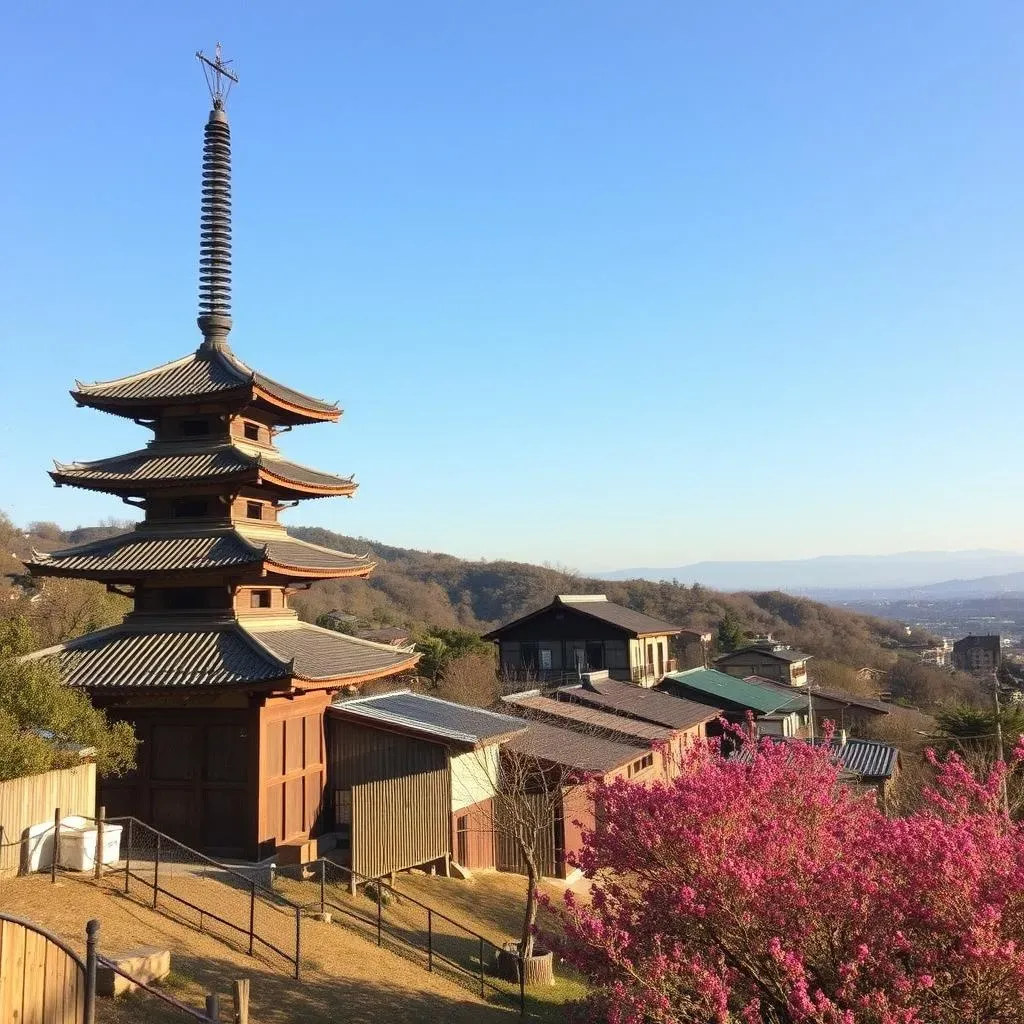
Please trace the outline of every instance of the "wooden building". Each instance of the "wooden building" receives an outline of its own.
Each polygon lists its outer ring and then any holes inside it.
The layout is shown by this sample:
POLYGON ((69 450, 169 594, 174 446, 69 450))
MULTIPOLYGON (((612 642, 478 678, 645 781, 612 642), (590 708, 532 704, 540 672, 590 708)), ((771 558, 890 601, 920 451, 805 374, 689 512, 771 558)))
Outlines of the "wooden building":
POLYGON ((382 695, 337 701, 328 710, 328 775, 333 828, 343 855, 347 853, 350 865, 360 876, 372 878, 413 867, 431 864, 446 868, 451 860, 471 870, 495 867, 492 800, 499 782, 499 748, 503 742, 524 731, 528 724, 517 718, 404 690, 382 695))
POLYGON ((677 665, 670 655, 670 642, 680 631, 679 627, 608 601, 604 594, 558 595, 549 605, 486 633, 483 639, 498 642, 500 671, 507 680, 561 681, 584 672, 605 670, 613 678, 651 687, 677 665))
MULTIPOLYGON (((657 689, 665 694, 698 701, 718 709, 721 717, 734 724, 744 724, 749 713, 755 718, 759 734, 789 738, 798 736, 805 725, 806 700, 782 687, 753 684, 717 670, 696 668, 667 675, 657 689)), ((718 727, 708 732, 717 735, 723 730, 718 727)))
POLYGON ((300 500, 354 494, 354 480, 290 462, 277 448, 278 435, 302 425, 336 422, 342 413, 336 405, 305 395, 247 366, 230 349, 230 136, 224 100, 230 73, 218 56, 211 69, 213 105, 205 127, 200 269, 199 349, 167 364, 111 381, 74 386, 75 403, 132 421, 152 432, 152 439, 139 450, 96 461, 59 463, 51 474, 56 485, 79 487, 115 495, 144 513, 138 527, 120 536, 48 554, 36 553, 27 568, 35 575, 96 579, 135 603, 122 623, 29 656, 54 659, 66 683, 86 691, 113 718, 133 722, 140 742, 137 771, 125 778, 103 780, 100 801, 111 815, 134 814, 185 843, 223 855, 258 857, 317 834, 323 826, 323 796, 326 779, 324 715, 334 693, 411 669, 418 658, 411 650, 362 640, 301 622, 288 605, 289 595, 317 580, 368 576, 374 565, 363 556, 328 549, 289 537, 280 516, 300 500))
POLYGON ((799 698, 800 713, 808 722, 813 715, 814 735, 822 735, 825 721, 831 721, 840 730, 860 731, 878 719, 891 713, 892 706, 880 700, 849 694, 839 691, 823 689, 813 684, 797 687, 756 676, 749 676, 743 681, 778 690, 787 696, 799 698))
POLYGON ((771 640, 763 640, 721 655, 714 660, 715 667, 721 671, 741 679, 754 675, 795 686, 807 684, 807 663, 812 656, 771 640))

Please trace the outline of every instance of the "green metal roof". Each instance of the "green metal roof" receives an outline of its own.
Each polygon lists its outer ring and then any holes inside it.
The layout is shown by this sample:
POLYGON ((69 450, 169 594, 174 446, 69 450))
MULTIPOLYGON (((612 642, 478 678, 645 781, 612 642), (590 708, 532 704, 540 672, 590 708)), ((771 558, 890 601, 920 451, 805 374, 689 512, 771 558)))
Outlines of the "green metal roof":
POLYGON ((770 714, 780 710, 799 710, 801 703, 798 695, 790 696, 780 690, 746 682, 730 675, 713 669, 694 668, 687 671, 668 673, 660 687, 681 696, 689 696, 727 711, 751 711, 762 714, 770 714))

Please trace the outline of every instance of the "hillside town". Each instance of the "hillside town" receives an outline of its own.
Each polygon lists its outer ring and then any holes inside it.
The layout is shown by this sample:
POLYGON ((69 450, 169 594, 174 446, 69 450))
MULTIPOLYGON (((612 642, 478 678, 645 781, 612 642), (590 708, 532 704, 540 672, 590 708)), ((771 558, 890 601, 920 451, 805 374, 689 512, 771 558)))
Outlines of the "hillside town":
MULTIPOLYGON (((339 426, 341 406, 269 377, 247 361, 233 334, 232 148, 227 98, 238 77, 220 49, 199 56, 212 99, 203 125, 197 346, 148 368, 135 365, 131 344, 116 342, 122 377, 73 384, 69 397, 85 416, 99 413, 143 434, 131 450, 85 461, 54 461, 54 519, 67 488, 93 492, 130 505, 139 519, 78 543, 44 539, 11 574, 4 604, 0 742, 0 1021, 249 1020, 249 995, 269 1020, 426 1019, 568 1018, 570 1003, 589 1020, 848 1024, 966 1020, 1020 1024, 1007 993, 1020 983, 1015 918, 1024 874, 1024 785, 1017 747, 1024 732, 1024 703, 1014 656, 996 633, 944 638, 898 623, 864 625, 873 638, 800 642, 798 614, 772 593, 785 633, 767 631, 691 587, 697 613, 673 622, 648 601, 621 602, 590 584, 523 601, 482 629, 357 612, 361 591, 389 561, 366 546, 343 551, 292 532, 314 500, 357 495, 356 478, 310 467, 289 457, 290 431, 339 426), (801 921, 822 936, 833 914, 854 944, 826 963, 782 949, 801 921), (68 594, 108 603, 47 634, 37 623, 71 604, 68 594), (940 892, 927 840, 962 857, 940 892), (386 977, 416 970, 397 1009, 383 1006, 386 977), (367 965, 366 1010, 346 1017, 352 977, 367 965), (949 995, 971 971, 985 977, 985 997, 949 995), (884 947, 887 910, 901 916, 905 947, 884 947), (926 914, 884 888, 904 889, 917 881, 926 914), (350 601, 318 612, 311 596, 328 592, 350 601), (59 906, 86 905, 69 926, 59 906), (930 1017, 931 998, 956 1012, 930 1017), (220 967, 186 975, 200 960, 220 967), (137 928, 118 916, 130 903, 137 928), (198 955, 186 931, 208 943, 198 955), (979 880, 992 863, 997 885, 979 880)), ((83 348, 80 365, 49 368, 35 386, 59 390, 64 372, 90 377, 92 354, 83 348)), ((332 393, 345 383, 321 379, 314 389, 332 393)))

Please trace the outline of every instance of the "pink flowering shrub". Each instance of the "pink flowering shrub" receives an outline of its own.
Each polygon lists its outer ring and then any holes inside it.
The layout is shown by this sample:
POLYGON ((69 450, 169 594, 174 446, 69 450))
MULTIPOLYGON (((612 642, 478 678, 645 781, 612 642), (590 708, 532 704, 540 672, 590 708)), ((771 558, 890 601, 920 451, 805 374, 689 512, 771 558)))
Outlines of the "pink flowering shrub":
POLYGON ((979 782, 955 756, 936 763, 937 781, 924 810, 904 818, 886 818, 870 796, 857 795, 837 783, 837 770, 824 749, 767 742, 747 765, 724 760, 702 745, 687 752, 677 779, 644 787, 618 781, 595 788, 603 824, 587 835, 578 866, 594 881, 589 903, 567 894, 558 909, 565 933, 546 940, 591 981, 591 996, 580 1009, 582 1020, 629 1024, 656 1022, 780 1024, 1024 1024, 1024 831, 999 813, 1001 769, 979 782))

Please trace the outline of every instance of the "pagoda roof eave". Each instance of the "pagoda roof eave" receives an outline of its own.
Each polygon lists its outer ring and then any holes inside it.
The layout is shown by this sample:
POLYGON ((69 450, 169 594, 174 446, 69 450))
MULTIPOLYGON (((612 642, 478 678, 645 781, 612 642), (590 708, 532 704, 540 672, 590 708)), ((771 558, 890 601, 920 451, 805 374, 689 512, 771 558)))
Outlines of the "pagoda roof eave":
POLYGON ((309 543, 281 532, 280 536, 251 537, 233 526, 210 529, 170 528, 163 529, 142 525, 133 531, 70 548, 48 553, 35 551, 26 566, 33 576, 93 579, 102 582, 130 583, 152 578, 229 576, 262 579, 268 576, 278 577, 281 581, 354 578, 367 578, 377 565, 366 556, 338 551, 309 543))
POLYGON ((228 349, 206 350, 202 348, 184 357, 126 377, 89 384, 77 383, 70 393, 78 405, 92 407, 116 415, 139 419, 144 412, 156 412, 171 405, 192 405, 208 403, 239 405, 261 405, 273 411, 283 422, 295 424, 337 421, 343 413, 339 406, 304 394, 250 368, 228 349))

